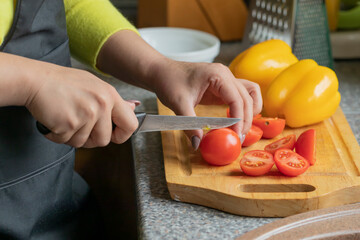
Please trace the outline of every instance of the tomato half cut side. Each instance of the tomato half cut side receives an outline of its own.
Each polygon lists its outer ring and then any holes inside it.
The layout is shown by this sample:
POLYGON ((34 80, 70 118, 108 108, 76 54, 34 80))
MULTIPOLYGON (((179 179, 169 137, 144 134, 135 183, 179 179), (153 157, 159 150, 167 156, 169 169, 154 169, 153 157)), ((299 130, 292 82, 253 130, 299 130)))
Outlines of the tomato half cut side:
POLYGON ((294 147, 296 140, 296 135, 294 134, 292 134, 280 139, 265 146, 264 150, 273 154, 279 149, 284 148, 292 150, 294 149, 294 147))
POLYGON ((246 133, 245 139, 242 145, 244 147, 250 146, 251 145, 259 141, 261 138, 263 134, 263 131, 258 127, 254 125, 252 125, 251 128, 247 134, 246 133))
POLYGON ((310 165, 314 165, 316 161, 316 133, 315 129, 311 129, 304 131, 298 138, 298 139, 295 144, 295 150, 298 154, 302 156, 307 160, 309 161, 310 165))
POLYGON ((255 150, 245 153, 244 155, 240 161, 240 166, 242 170, 246 175, 253 176, 258 176, 263 175, 270 171, 274 164, 274 162, 272 154, 262 150, 255 150))
POLYGON ((285 120, 280 118, 276 118, 260 117, 261 118, 257 118, 253 119, 253 125, 255 125, 263 130, 263 138, 267 138, 268 139, 273 138, 281 134, 285 127, 285 120))
POLYGON ((201 142, 199 147, 202 158, 210 164, 218 166, 226 165, 231 163, 237 159, 241 152, 241 143, 238 135, 232 130, 228 128, 220 128, 222 129, 217 129, 209 131, 203 138, 201 142))
POLYGON ((293 177, 297 176, 304 173, 307 169, 308 169, 309 165, 308 161, 303 157, 300 155, 289 149, 280 149, 275 152, 274 156, 274 160, 277 167, 279 171, 285 175, 293 177))

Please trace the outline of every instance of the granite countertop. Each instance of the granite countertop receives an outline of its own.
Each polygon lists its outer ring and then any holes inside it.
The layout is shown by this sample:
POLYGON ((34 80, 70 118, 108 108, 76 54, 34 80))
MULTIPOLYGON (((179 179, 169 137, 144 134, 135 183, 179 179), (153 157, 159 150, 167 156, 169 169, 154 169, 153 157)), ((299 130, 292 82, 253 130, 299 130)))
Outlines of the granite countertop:
MULTIPOLYGON (((134 151, 137 187, 139 232, 141 239, 233 239, 251 230, 278 219, 276 218, 262 218, 246 217, 229 214, 221 211, 197 205, 173 201, 167 189, 164 170, 161 137, 159 132, 154 133, 145 133, 136 135, 132 138, 134 151)), ((342 96, 341 105, 343 111, 359 144, 360 140, 360 60, 335 61, 335 70, 339 79, 339 88, 342 96)), ((126 99, 137 99, 143 103, 137 108, 138 111, 153 112, 157 113, 156 96, 152 93, 145 90, 134 87, 111 78, 107 78, 101 77, 111 83, 117 88, 121 96, 126 99)), ((239 53, 240 43, 222 43, 220 53, 214 62, 220 62, 226 65, 239 53)))

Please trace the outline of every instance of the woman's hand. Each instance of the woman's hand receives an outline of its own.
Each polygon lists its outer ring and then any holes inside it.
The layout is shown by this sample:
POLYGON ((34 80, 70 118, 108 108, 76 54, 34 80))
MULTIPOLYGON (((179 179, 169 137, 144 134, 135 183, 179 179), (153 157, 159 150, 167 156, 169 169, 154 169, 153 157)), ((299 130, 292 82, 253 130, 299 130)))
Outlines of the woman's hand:
MULTIPOLYGON (((231 128, 237 132, 242 140, 251 127, 253 116, 261 112, 262 106, 262 101, 260 89, 258 84, 245 80, 235 78, 229 69, 224 65, 217 63, 190 63, 167 60, 168 63, 160 65, 153 83, 153 89, 163 104, 172 109, 177 115, 196 116, 194 108, 197 104, 213 105, 216 104, 227 104, 230 108, 230 116, 243 119, 238 123, 231 128)), ((196 149, 202 137, 202 130, 194 130, 192 131, 186 131, 186 132, 196 149)))
MULTIPOLYGON (((227 67, 221 64, 215 63, 189 63, 173 61, 165 57, 150 46, 140 37, 134 32, 127 30, 123 30, 116 33, 109 38, 100 51, 97 61, 97 67, 103 71, 131 84, 145 88, 156 93, 163 104, 170 108, 178 115, 195 116, 194 107, 198 104, 229 104, 231 117, 242 118, 240 122, 232 127, 239 135, 243 140, 245 135, 250 129, 253 115, 260 113, 262 106, 262 100, 259 86, 255 83, 246 80, 236 79, 227 67)), ((193 146, 197 149, 203 134, 202 130, 195 131, 187 131, 186 133, 192 140, 193 146)))
POLYGON ((88 72, 81 70, 44 64, 45 69, 37 72, 38 81, 35 88, 27 102, 26 106, 35 118, 52 131, 45 136, 50 140, 59 143, 64 143, 76 147, 90 147, 105 146, 111 141, 117 143, 122 143, 130 137, 137 127, 138 122, 134 112, 135 104, 130 102, 124 101, 117 92, 115 88, 88 72), (118 126, 112 131, 112 120, 118 126))
POLYGON ((51 140, 58 143, 65 143, 75 147, 90 147, 105 146, 111 141, 117 143, 121 143, 127 140, 137 128, 138 122, 134 113, 135 103, 124 101, 112 86, 86 71, 63 67, 49 63, 33 60, 22 57, 4 53, 0 53, 0 106, 26 106, 34 118, 51 130, 51 132, 45 136, 51 140), (118 126, 113 131, 112 129, 112 121, 118 126))

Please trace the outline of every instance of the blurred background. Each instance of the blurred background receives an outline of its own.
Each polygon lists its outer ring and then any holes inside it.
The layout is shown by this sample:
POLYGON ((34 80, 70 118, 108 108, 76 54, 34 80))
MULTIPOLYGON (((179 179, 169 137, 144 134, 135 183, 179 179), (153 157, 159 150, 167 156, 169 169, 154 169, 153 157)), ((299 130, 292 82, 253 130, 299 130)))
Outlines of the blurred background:
POLYGON ((110 0, 137 28, 165 26, 189 28, 204 31, 215 35, 223 42, 243 40, 245 48, 254 43, 271 38, 281 38, 291 45, 295 54, 299 59, 308 58, 313 58, 322 65, 332 67, 331 59, 360 59, 360 0, 248 0, 114 0, 110 0))

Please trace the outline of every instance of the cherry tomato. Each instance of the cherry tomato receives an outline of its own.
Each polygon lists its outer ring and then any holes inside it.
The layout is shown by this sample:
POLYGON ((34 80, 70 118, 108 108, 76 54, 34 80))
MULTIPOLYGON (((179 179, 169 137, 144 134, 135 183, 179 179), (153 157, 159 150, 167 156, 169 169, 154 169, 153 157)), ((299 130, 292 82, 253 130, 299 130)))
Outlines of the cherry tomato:
POLYGON ((277 136, 284 130, 285 126, 285 119, 275 118, 259 117, 261 118, 257 118, 253 119, 253 125, 255 125, 262 129, 263 131, 263 138, 267 138, 267 139, 276 137, 277 136))
POLYGON ((253 176, 258 176, 263 175, 270 171, 274 164, 273 155, 265 151, 261 150, 255 150, 245 153, 240 162, 240 166, 243 172, 248 175, 253 176))
POLYGON ((289 149, 280 149, 275 152, 274 157, 275 163, 279 171, 285 175, 290 176, 292 177, 297 176, 303 173, 308 169, 309 165, 308 161, 300 155, 289 149))
POLYGON ((220 128, 222 129, 217 129, 209 131, 203 138, 199 146, 201 154, 203 158, 207 162, 212 165, 216 165, 220 166, 229 164, 233 162, 233 161, 237 159, 241 152, 241 143, 238 135, 232 130, 228 128, 220 128))
POLYGON ((244 147, 250 146, 251 145, 255 143, 260 140, 263 134, 263 131, 258 127, 254 125, 252 125, 251 128, 247 134, 246 133, 245 139, 242 145, 244 147))
POLYGON ((292 134, 280 139, 265 146, 264 150, 271 153, 272 154, 274 154, 276 150, 283 148, 289 149, 293 151, 296 140, 296 135, 294 134, 292 134))
POLYGON ((298 138, 298 139, 295 144, 295 151, 300 155, 304 157, 311 164, 309 165, 314 165, 316 160, 316 133, 315 129, 310 129, 308 130, 303 132, 298 138))

